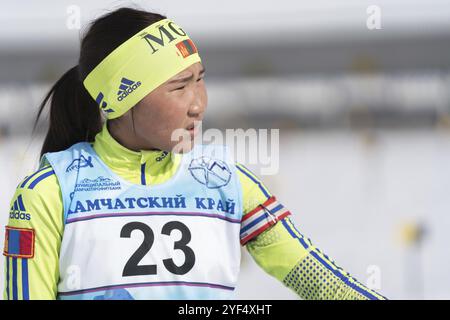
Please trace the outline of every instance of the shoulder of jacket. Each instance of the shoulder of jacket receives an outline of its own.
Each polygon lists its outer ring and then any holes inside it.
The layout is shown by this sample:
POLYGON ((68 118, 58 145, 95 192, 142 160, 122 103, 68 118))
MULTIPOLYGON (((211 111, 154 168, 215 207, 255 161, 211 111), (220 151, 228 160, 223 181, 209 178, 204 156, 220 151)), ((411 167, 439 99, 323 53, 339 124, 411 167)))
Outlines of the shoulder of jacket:
POLYGON ((17 186, 17 191, 25 191, 30 192, 27 190, 34 190, 35 192, 39 191, 54 192, 55 190, 59 190, 59 184, 57 178, 53 169, 50 165, 46 164, 48 165, 44 165, 34 172, 22 179, 17 186))

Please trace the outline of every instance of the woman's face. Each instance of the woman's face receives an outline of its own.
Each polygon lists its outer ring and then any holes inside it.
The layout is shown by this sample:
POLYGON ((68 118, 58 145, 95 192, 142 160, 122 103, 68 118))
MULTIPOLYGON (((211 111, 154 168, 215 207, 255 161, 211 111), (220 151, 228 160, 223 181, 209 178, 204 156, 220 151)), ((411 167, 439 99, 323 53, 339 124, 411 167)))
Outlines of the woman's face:
POLYGON ((207 93, 203 78, 205 70, 200 62, 198 62, 185 69, 154 90, 146 96, 134 107, 125 114, 124 120, 134 126, 134 132, 131 126, 130 134, 134 137, 129 137, 125 140, 133 139, 134 149, 146 150, 157 149, 165 151, 186 152, 192 150, 194 139, 194 134, 198 132, 198 129, 191 129, 194 125, 198 126, 202 120, 207 106, 207 93))

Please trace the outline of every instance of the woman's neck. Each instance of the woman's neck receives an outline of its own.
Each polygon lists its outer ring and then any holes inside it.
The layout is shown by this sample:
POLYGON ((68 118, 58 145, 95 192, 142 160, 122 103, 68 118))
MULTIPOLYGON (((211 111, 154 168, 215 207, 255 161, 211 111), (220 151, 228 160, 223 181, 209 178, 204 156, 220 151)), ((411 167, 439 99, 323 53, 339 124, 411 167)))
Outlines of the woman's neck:
POLYGON ((158 149, 145 147, 139 144, 139 142, 134 132, 134 128, 128 125, 123 123, 125 122, 121 121, 108 120, 106 124, 109 132, 112 137, 120 144, 124 147, 128 149, 133 151, 138 152, 142 150, 156 150, 158 149))

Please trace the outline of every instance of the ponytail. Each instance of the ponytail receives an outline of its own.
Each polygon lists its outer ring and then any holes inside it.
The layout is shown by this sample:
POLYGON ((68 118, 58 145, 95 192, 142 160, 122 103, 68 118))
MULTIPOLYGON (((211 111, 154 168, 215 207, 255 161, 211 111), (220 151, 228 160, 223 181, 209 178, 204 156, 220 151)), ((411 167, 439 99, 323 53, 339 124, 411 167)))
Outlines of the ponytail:
POLYGON ((47 94, 40 106, 38 114, 35 121, 35 128, 39 119, 48 100, 51 100, 49 115, 50 125, 41 150, 41 156, 47 152, 54 152, 64 150, 76 143, 84 141, 93 141, 96 134, 101 131, 102 123, 101 112, 98 106, 83 86, 79 76, 78 67, 77 65, 66 72, 53 86, 47 94))

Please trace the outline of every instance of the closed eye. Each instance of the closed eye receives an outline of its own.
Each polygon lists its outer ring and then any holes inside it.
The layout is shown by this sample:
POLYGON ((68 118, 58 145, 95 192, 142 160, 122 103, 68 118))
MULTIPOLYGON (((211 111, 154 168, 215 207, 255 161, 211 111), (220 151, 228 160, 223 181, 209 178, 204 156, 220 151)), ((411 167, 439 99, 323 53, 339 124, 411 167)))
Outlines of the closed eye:
MULTIPOLYGON (((173 91, 176 91, 184 89, 186 86, 181 86, 181 87, 173 89, 173 91)), ((199 82, 204 79, 202 78, 200 78, 195 81, 199 82)))
POLYGON ((177 88, 173 89, 173 91, 176 91, 184 89, 186 86, 184 86, 177 88))
MULTIPOLYGON (((182 90, 187 86, 185 85, 180 87, 179 87, 172 90, 173 91, 177 91, 182 90)), ((199 82, 204 79, 204 76, 199 78, 195 81, 198 82, 199 82)))

